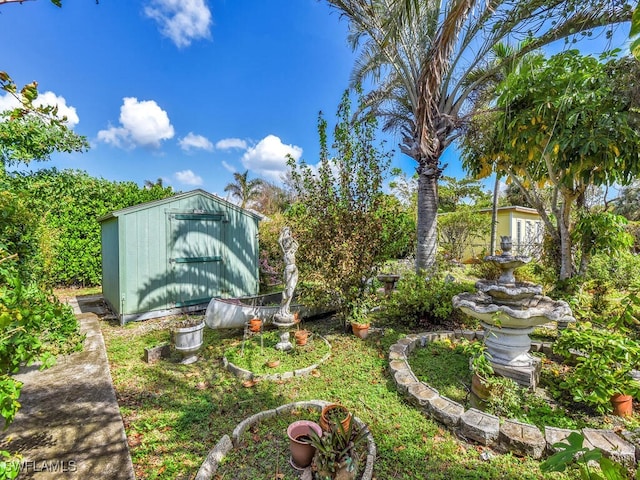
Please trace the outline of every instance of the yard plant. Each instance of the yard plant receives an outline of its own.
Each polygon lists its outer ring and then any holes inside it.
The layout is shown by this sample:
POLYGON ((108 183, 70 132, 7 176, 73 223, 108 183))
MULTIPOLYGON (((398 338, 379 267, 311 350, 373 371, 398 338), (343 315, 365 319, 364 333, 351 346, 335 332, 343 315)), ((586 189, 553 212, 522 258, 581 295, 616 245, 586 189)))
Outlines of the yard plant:
MULTIPOLYGON (((339 318, 306 322, 305 327, 327 338, 332 344, 332 358, 309 375, 279 382, 261 381, 249 387, 223 368, 221 358, 226 350, 242 338, 242 329, 206 331, 201 361, 189 366, 178 364, 178 357, 147 365, 140 358, 144 348, 167 340, 167 323, 162 320, 136 321, 122 328, 115 322, 102 322, 116 392, 125 424, 136 475, 140 479, 164 478, 179 479, 192 478, 209 451, 224 434, 230 434, 239 422, 256 413, 296 401, 318 399, 343 404, 367 425, 375 440, 378 452, 374 475, 379 479, 481 480, 510 478, 528 480, 547 478, 567 480, 575 477, 577 466, 564 473, 544 477, 536 461, 498 454, 487 461, 481 458, 483 449, 459 441, 447 430, 407 403, 391 384, 387 372, 389 347, 411 329, 376 322, 385 332, 370 335, 365 341, 344 333, 339 318)), ((274 420, 247 431, 242 440, 242 447, 226 456, 220 474, 227 472, 224 478, 254 479, 261 478, 297 478, 284 466, 288 459, 286 429, 289 422, 306 418, 316 422, 317 416, 302 413, 284 421, 274 420)))

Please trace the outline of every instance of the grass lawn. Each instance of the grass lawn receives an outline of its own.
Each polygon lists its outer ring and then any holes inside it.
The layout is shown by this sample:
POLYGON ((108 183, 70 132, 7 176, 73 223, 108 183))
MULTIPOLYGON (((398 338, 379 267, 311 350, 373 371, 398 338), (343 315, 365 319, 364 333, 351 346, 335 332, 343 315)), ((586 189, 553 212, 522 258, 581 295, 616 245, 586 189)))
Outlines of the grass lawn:
MULTIPOLYGON (((241 339, 242 330, 205 330, 205 344, 201 353, 201 361, 191 365, 180 365, 177 356, 151 365, 143 361, 143 348, 169 339, 168 320, 151 320, 120 327, 114 322, 102 322, 113 379, 125 425, 137 478, 189 479, 193 477, 209 451, 225 433, 230 435, 237 423, 258 412, 299 400, 318 399, 343 403, 368 424, 378 447, 375 475, 376 479, 560 479, 579 478, 578 471, 542 476, 538 461, 491 453, 489 460, 483 460, 480 455, 489 449, 460 441, 445 428, 427 418, 398 394, 386 371, 388 349, 403 333, 387 328, 383 334, 374 333, 365 341, 344 333, 340 324, 331 319, 308 322, 305 327, 327 338, 332 345, 332 357, 309 376, 278 382, 259 381, 254 387, 244 387, 242 381, 223 369, 222 358, 225 351, 241 339)), ((226 457, 218 478, 295 478, 287 468, 285 421, 260 426, 246 439, 246 447, 226 457)))

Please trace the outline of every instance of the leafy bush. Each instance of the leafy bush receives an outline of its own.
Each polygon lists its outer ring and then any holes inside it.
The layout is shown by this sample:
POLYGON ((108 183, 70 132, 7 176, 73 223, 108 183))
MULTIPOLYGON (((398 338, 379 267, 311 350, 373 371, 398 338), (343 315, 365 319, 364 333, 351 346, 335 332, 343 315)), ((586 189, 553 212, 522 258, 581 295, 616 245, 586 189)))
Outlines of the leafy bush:
POLYGON ((438 218, 438 235, 441 248, 445 251, 448 258, 454 259, 460 261, 465 260, 465 251, 474 241, 481 240, 490 233, 491 225, 490 221, 486 215, 477 212, 474 208, 467 206, 459 206, 456 211, 440 214, 438 218))
POLYGON ((610 284, 612 288, 620 290, 627 289, 629 285, 640 283, 640 256, 627 252, 623 252, 617 255, 601 254, 594 255, 591 260, 587 270, 586 279, 596 282, 610 284))
POLYGON ((49 293, 42 291, 35 283, 25 284, 18 273, 17 262, 14 257, 0 254, 0 325, 1 334, 0 341, 0 414, 5 420, 6 426, 12 421, 19 408, 18 398, 20 393, 21 384, 10 376, 23 364, 30 364, 39 360, 43 362, 43 368, 51 365, 56 354, 70 352, 81 348, 81 340, 78 323, 70 308, 62 304, 49 293))
POLYGON ((573 354, 577 354, 577 365, 568 372, 560 387, 573 396, 574 401, 589 405, 602 414, 610 410, 610 398, 615 394, 628 394, 637 398, 640 393, 640 382, 630 375, 640 362, 640 344, 619 332, 593 327, 588 321, 577 327, 563 331, 553 346, 554 353, 570 358, 573 354))
POLYGON ((409 273, 403 276, 398 282, 394 294, 385 298, 382 305, 384 315, 394 321, 412 327, 421 327, 439 324, 449 321, 461 320, 463 314, 453 308, 452 297, 460 293, 474 290, 473 284, 448 281, 442 273, 437 273, 428 277, 423 271, 419 274, 409 273))
POLYGON ((32 211, 26 207, 22 197, 8 191, 0 191, 0 251, 9 252, 15 256, 15 264, 23 280, 27 281, 41 275, 43 266, 43 256, 38 248, 40 240, 38 220, 32 211))
MULTIPOLYGON (((375 118, 353 119, 350 95, 346 91, 337 110, 338 122, 334 130, 333 156, 329 153, 327 123, 320 115, 318 122, 320 142, 320 162, 318 168, 312 168, 303 162, 299 164, 290 158, 291 175, 296 189, 297 201, 287 212, 291 227, 299 242, 298 263, 301 278, 317 286, 319 290, 312 295, 318 303, 325 303, 328 299, 336 308, 346 324, 349 311, 367 289, 367 280, 386 259, 387 247, 383 231, 383 221, 380 213, 384 208, 383 182, 390 160, 390 152, 380 152, 373 143, 377 126, 375 118)), ((363 101, 361 89, 357 89, 360 99, 360 109, 363 101)))
MULTIPOLYGON (((287 224, 285 219, 282 214, 276 213, 269 217, 269 219, 259 223, 259 233, 260 253, 259 266, 260 286, 261 292, 267 292, 272 285, 282 283, 284 268, 283 253, 278 241, 281 229, 287 224)), ((292 235, 297 238, 297 232, 292 229, 292 235)))
POLYGON ((25 208, 40 221, 39 227, 46 235, 26 237, 24 241, 29 243, 29 248, 37 250, 42 272, 39 276, 41 282, 50 285, 99 285, 101 281, 101 239, 98 218, 112 211, 145 202, 168 197, 173 194, 172 189, 156 185, 143 189, 133 182, 114 182, 92 177, 83 171, 46 169, 33 173, 15 173, 5 178, 8 190, 20 198, 25 208))

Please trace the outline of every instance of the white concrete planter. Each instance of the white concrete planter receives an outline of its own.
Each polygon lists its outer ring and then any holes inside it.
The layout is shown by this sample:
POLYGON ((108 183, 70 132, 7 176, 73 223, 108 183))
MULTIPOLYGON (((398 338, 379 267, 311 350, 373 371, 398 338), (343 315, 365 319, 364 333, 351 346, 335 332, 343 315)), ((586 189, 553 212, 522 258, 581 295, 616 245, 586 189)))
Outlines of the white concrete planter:
POLYGON ((183 359, 181 363, 186 364, 194 363, 198 359, 197 354, 203 344, 203 331, 205 324, 203 319, 199 324, 193 326, 181 327, 174 327, 172 330, 172 341, 176 350, 183 355, 183 359))

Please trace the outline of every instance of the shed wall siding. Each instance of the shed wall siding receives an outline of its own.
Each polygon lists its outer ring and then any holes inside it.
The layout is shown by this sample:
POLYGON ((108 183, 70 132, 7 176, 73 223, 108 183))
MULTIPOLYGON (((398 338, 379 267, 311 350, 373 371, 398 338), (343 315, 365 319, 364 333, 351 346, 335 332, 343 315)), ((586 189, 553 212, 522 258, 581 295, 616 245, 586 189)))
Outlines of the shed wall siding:
POLYGON ((103 296, 112 309, 118 313, 120 308, 119 301, 119 254, 118 231, 118 219, 112 219, 102 224, 101 233, 102 273, 103 272, 102 286, 103 296))
MULTIPOLYGON (((258 219, 214 198, 198 194, 167 201, 144 208, 121 212, 117 219, 102 221, 103 239, 117 247, 106 256, 120 260, 108 263, 120 266, 115 275, 119 282, 111 282, 116 293, 111 293, 109 300, 119 315, 135 315, 206 302, 214 296, 236 296, 258 294, 258 219), (118 225, 117 234, 107 233, 112 223, 118 225), (211 213, 221 214, 219 218, 212 218, 211 213)), ((103 269, 104 282, 114 273, 103 269)))
POLYGON ((256 219, 247 216, 237 211, 229 211, 229 228, 225 241, 227 248, 227 256, 224 262, 231 267, 227 271, 225 290, 222 295, 234 297, 255 294, 259 291, 258 276, 258 223, 256 219))

